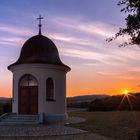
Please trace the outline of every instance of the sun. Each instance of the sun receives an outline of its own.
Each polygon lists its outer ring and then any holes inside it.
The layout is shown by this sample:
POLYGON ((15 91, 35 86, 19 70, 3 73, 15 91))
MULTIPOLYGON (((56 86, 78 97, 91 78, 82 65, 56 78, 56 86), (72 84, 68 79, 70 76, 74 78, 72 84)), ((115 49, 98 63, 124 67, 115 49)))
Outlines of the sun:
POLYGON ((126 95, 130 92, 128 90, 124 90, 122 93, 126 95))

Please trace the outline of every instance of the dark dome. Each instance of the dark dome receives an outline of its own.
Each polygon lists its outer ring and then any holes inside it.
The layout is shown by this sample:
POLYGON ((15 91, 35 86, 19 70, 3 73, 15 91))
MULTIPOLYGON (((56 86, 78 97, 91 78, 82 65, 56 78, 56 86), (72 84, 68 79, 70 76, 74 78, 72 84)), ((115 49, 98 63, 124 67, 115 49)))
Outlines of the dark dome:
POLYGON ((34 36, 27 40, 23 46, 21 50, 20 56, 18 60, 13 64, 8 67, 8 68, 14 65, 22 64, 33 63, 52 64, 61 65, 67 67, 69 70, 70 68, 62 63, 60 59, 58 51, 54 43, 48 38, 42 35, 37 35, 35 36, 34 36))

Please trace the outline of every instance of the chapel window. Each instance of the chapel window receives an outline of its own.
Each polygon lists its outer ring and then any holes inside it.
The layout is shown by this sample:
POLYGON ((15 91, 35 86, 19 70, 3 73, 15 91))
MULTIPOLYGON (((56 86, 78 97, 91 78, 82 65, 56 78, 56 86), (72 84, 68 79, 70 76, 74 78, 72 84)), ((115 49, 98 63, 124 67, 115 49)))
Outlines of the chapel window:
POLYGON ((46 83, 46 100, 49 101, 54 101, 54 83, 52 78, 47 78, 46 83))

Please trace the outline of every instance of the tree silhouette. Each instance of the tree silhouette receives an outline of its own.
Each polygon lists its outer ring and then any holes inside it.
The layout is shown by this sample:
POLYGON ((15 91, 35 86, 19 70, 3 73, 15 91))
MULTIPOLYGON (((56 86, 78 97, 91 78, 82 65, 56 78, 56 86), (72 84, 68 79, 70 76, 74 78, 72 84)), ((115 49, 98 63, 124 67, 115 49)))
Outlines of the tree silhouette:
POLYGON ((107 39, 108 43, 109 42, 116 39, 117 38, 121 36, 124 37, 124 35, 128 35, 129 37, 128 41, 125 42, 119 45, 120 47, 130 45, 136 45, 140 46, 140 0, 120 0, 118 3, 119 6, 123 6, 123 9, 122 7, 121 12, 123 12, 127 14, 127 17, 125 19, 126 23, 126 27, 124 28, 119 28, 119 31, 114 35, 116 36, 107 39))

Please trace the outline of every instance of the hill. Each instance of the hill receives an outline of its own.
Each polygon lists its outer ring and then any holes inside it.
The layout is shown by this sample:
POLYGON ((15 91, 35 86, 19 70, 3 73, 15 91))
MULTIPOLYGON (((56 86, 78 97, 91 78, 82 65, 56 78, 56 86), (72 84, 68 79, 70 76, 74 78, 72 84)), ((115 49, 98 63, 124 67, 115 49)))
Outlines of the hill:
POLYGON ((69 97, 67 99, 67 107, 72 108, 88 108, 90 102, 96 100, 97 99, 101 99, 109 97, 108 95, 83 95, 85 96, 81 96, 69 97))
POLYGON ((97 99, 91 102, 88 107, 89 107, 89 111, 108 111, 123 110, 140 110, 140 93, 128 93, 127 95, 123 94, 125 95, 121 95, 111 96, 107 98, 101 99, 97 99))
POLYGON ((85 96, 81 96, 69 97, 67 99, 67 103, 71 103, 80 102, 90 102, 96 99, 100 99, 105 98, 110 96, 106 95, 83 95, 85 96))
POLYGON ((12 103, 11 102, 11 98, 0 97, 0 104, 12 103))

